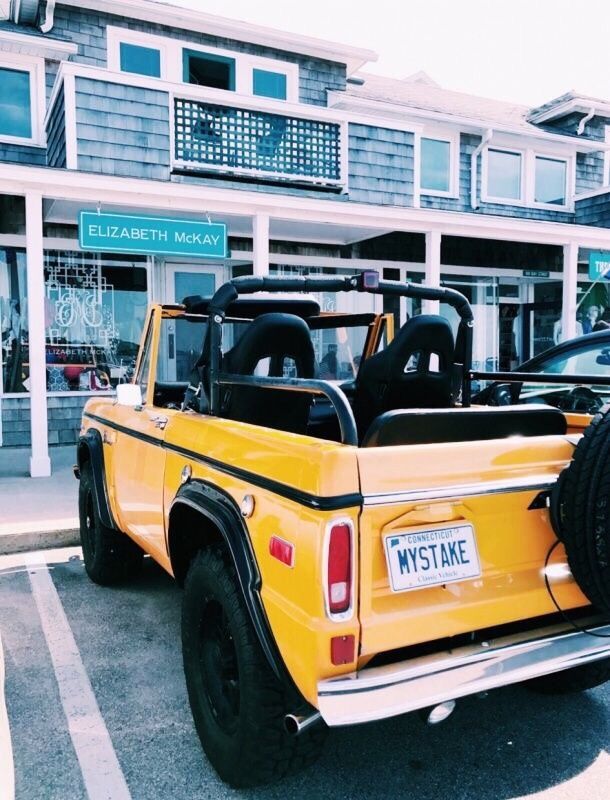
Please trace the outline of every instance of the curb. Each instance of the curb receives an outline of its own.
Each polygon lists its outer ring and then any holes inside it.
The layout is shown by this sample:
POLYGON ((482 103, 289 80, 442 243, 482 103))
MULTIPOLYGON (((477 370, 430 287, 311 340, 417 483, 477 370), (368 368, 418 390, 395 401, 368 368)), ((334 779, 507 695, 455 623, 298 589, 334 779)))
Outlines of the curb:
POLYGON ((25 531, 17 533, 0 533, 0 555, 4 555, 30 551, 80 545, 79 529, 70 527, 44 531, 44 530, 25 531))

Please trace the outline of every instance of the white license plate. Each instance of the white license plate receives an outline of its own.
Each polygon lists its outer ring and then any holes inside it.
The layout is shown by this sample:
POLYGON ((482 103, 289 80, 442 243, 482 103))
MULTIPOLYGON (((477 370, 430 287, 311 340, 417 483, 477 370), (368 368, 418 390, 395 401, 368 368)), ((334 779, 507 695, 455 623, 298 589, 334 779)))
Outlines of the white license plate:
POLYGON ((394 593, 467 580, 480 576, 481 571, 474 530, 471 524, 460 524, 436 529, 420 529, 406 533, 395 533, 385 536, 385 549, 391 587, 394 593))

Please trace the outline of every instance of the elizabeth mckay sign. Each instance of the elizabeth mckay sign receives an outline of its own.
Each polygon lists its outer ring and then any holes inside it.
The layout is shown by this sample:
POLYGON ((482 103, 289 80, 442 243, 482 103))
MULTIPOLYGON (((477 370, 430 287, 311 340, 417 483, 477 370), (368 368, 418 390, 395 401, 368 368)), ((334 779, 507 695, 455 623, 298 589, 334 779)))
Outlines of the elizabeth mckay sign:
POLYGON ((193 257, 224 258, 228 256, 226 224, 221 223, 212 223, 183 219, 175 219, 147 216, 138 216, 81 211, 79 217, 79 243, 81 248, 89 251, 127 253, 178 255, 193 257))

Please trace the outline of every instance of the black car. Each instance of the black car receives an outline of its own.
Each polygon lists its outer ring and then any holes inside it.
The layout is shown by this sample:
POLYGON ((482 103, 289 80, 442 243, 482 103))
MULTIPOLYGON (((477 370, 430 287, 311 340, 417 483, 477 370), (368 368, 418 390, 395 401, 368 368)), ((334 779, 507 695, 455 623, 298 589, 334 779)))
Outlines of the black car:
MULTIPOLYGON (((586 413, 596 413, 610 398, 610 386, 583 380, 582 384, 560 383, 555 382, 547 384, 538 380, 529 384, 526 380, 514 383, 494 382, 482 390, 473 398, 474 402, 492 405, 507 405, 513 403, 537 403, 544 402, 566 411, 586 413)), ((561 343, 532 358, 515 369, 516 373, 535 373, 539 375, 597 377, 610 379, 610 330, 603 330, 578 337, 561 343)))

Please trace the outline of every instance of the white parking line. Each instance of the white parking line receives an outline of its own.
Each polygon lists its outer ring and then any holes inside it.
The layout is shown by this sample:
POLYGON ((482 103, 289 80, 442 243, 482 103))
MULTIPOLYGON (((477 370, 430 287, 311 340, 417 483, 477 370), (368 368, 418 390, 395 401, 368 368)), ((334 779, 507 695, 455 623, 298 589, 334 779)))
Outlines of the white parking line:
POLYGON ((29 569, 29 579, 54 669, 62 704, 88 796, 92 800, 130 800, 131 796, 84 666, 59 596, 46 566, 45 552, 26 553, 23 560, 29 569))

